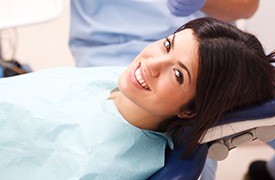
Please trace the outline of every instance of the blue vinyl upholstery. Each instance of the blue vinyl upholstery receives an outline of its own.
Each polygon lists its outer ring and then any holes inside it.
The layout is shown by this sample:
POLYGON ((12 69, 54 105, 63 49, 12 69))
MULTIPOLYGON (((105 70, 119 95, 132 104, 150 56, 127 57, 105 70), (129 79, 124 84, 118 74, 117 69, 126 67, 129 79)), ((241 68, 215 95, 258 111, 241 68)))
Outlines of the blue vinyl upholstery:
POLYGON ((193 180, 198 179, 204 166, 207 155, 208 148, 207 144, 201 144, 189 157, 182 160, 180 158, 186 147, 182 147, 177 149, 173 151, 167 148, 166 155, 166 164, 164 168, 163 168, 148 179, 153 180, 183 180, 181 179, 188 180, 193 180))

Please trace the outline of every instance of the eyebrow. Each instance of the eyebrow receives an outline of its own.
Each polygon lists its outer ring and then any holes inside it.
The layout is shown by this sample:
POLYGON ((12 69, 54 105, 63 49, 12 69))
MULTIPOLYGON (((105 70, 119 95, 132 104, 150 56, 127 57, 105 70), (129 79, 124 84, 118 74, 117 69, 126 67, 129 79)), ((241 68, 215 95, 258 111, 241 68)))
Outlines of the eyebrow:
POLYGON ((189 70, 188 69, 182 62, 178 61, 178 63, 181 67, 182 68, 186 70, 189 78, 189 84, 191 84, 191 75, 189 70))
POLYGON ((171 47, 173 50, 175 38, 175 34, 173 34, 172 38, 171 47))
MULTIPOLYGON (((181 67, 182 68, 186 70, 188 75, 189 81, 189 85, 191 82, 191 75, 189 69, 180 61, 178 61, 178 63, 181 67)), ((173 50, 174 45, 175 37, 177 35, 173 34, 171 47, 173 50)))

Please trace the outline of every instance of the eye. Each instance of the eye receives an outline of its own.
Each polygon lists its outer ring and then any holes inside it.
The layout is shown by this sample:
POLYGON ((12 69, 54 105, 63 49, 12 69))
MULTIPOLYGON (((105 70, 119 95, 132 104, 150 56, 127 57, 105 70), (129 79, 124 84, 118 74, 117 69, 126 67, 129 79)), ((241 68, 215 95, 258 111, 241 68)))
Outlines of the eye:
POLYGON ((179 84, 182 84, 183 82, 183 78, 182 74, 179 70, 175 69, 174 70, 175 77, 179 84))
POLYGON ((169 39, 167 37, 164 42, 164 46, 168 54, 170 51, 171 47, 171 43, 169 39))

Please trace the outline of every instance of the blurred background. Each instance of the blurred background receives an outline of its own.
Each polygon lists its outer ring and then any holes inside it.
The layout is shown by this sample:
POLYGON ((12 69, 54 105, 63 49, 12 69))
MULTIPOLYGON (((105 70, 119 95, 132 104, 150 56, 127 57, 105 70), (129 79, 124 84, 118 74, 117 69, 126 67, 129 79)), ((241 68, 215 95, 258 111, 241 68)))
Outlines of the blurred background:
MULTIPOLYGON (((34 19, 34 24, 27 22, 17 22, 20 18, 14 19, 14 22, 24 25, 16 28, 5 28, 14 25, 9 21, 5 22, 5 16, 7 17, 9 12, 9 8, 0 11, 0 21, 7 23, 1 26, 0 25, 2 51, 2 55, 7 59, 16 59, 21 63, 29 65, 33 71, 41 70, 47 68, 65 66, 74 66, 74 62, 68 47, 69 32, 70 8, 69 0, 63 0, 54 2, 54 4, 48 4, 43 0, 39 0, 37 6, 49 7, 52 11, 50 16, 46 17, 41 21, 34 19)), ((218 180, 237 179, 235 180, 242 179, 247 170, 249 164, 253 161, 259 159, 267 160, 274 154, 274 150, 265 144, 255 141, 255 142, 245 145, 231 151, 227 159, 219 163, 216 179, 218 180)), ((272 51, 275 47, 275 25, 272 20, 275 16, 275 1, 271 0, 262 0, 260 3, 259 9, 253 17, 247 20, 240 20, 237 24, 239 28, 254 34, 261 40, 267 51, 272 51)), ((7 6, 17 6, 12 0, 6 1, 4 0, 0 0, 0 7, 7 6)), ((42 17, 44 12, 38 12, 42 17)), ((28 0, 21 0, 28 4, 28 0)))
MULTIPOLYGON (((33 70, 38 70, 50 67, 65 66, 74 66, 74 62, 68 47, 69 31, 70 5, 69 0, 56 0, 56 3, 61 2, 61 4, 47 5, 53 9, 52 16, 47 20, 33 24, 18 27, 15 29, 2 30, 2 33, 11 34, 16 33, 14 39, 2 38, 1 41, 7 44, 11 41, 15 41, 16 49, 16 53, 10 52, 10 48, 6 48, 6 56, 10 56, 14 55, 16 59, 20 60, 20 62, 29 64, 33 70)), ((240 28, 253 33, 261 40, 261 41, 269 52, 275 48, 275 26, 272 19, 275 17, 275 1, 271 0, 262 0, 256 13, 253 17, 247 20, 241 20, 237 23, 240 28)), ((6 4, 2 2, 8 2, 11 7, 13 0, 0 0, 0 7, 6 4)), ((39 0, 35 6, 47 6, 42 2, 46 0, 39 0)), ((0 18, 5 12, 0 12, 0 18)), ((27 2, 32 0, 21 0, 27 2)))

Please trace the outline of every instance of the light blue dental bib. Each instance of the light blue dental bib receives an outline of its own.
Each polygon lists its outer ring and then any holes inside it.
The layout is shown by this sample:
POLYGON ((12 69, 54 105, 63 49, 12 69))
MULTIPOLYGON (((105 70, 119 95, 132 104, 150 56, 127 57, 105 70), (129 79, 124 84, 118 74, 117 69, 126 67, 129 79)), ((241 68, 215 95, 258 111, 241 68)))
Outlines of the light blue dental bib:
POLYGON ((0 79, 0 179, 43 179, 50 180, 59 179, 145 179, 164 166, 164 155, 166 144, 171 142, 164 134, 149 131, 144 131, 128 123, 118 112, 113 102, 107 99, 111 90, 116 87, 118 76, 124 68, 117 67, 102 67, 98 68, 59 68, 8 78, 0 79))

